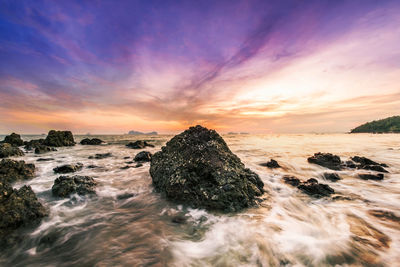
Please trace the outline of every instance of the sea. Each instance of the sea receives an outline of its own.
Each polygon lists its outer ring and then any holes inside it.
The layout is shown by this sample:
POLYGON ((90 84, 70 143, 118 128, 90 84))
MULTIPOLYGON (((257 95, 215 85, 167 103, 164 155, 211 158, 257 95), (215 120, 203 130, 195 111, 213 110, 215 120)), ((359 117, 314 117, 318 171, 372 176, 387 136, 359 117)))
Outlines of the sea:
MULTIPOLYGON (((400 266, 400 134, 272 134, 264 135, 242 134, 222 135, 232 152, 238 156, 246 166, 256 172, 265 184, 264 201, 257 207, 246 209, 236 213, 226 213, 212 212, 170 202, 154 190, 149 172, 150 162, 134 169, 133 157, 139 152, 145 150, 155 154, 173 136, 167 135, 142 136, 124 135, 90 135, 105 140, 105 144, 97 146, 82 146, 79 141, 88 136, 74 136, 78 144, 73 147, 61 147, 58 151, 40 155, 28 151, 25 156, 16 158, 36 165, 36 178, 14 184, 15 189, 28 184, 51 213, 35 227, 19 230, 23 238, 18 245, 0 251, 0 266, 391 266, 400 266), (334 171, 307 162, 307 158, 318 152, 328 152, 338 155, 344 161, 354 156, 363 156, 388 165, 388 172, 382 181, 362 180, 357 176, 366 170, 350 170, 336 171, 342 179, 336 182, 324 180, 323 173, 334 171), (51 188, 58 175, 52 169, 60 165, 80 162, 85 166, 75 174, 93 177, 98 184, 95 196, 89 197, 74 195, 69 198, 52 197, 51 188), (336 190, 331 197, 314 198, 283 182, 284 175, 295 176, 303 181, 312 177, 336 190), (149 140, 155 147, 136 150, 128 148, 124 144, 136 140, 149 140), (283 168, 271 169, 259 165, 274 158, 283 168), (101 159, 88 159, 98 153, 111 153, 112 157, 101 159), (52 161, 36 161, 40 158, 52 158, 52 161)), ((24 140, 43 138, 42 136, 22 136, 24 140)))

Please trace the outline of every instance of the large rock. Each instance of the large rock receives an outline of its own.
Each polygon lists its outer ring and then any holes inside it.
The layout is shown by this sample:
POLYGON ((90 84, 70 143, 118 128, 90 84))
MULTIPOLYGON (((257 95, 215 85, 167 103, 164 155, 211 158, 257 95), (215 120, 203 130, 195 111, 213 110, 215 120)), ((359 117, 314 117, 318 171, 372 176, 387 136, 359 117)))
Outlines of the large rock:
POLYGON ((95 138, 92 139, 86 138, 82 140, 81 140, 80 144, 83 145, 99 145, 103 143, 103 141, 101 139, 95 138))
POLYGON ((126 147, 128 147, 134 149, 142 149, 146 147, 153 147, 155 146, 151 144, 146 141, 142 140, 138 140, 138 141, 128 143, 127 145, 126 143, 126 147))
POLYGON ((24 148, 27 150, 32 150, 43 145, 45 140, 46 139, 37 139, 35 140, 25 141, 24 144, 24 148))
POLYGON ((19 134, 13 133, 5 137, 3 142, 11 144, 13 146, 18 147, 24 145, 24 143, 19 134))
POLYGON ((43 144, 49 146, 59 147, 66 146, 74 146, 75 142, 72 134, 71 131, 60 131, 50 130, 43 144))
POLYGON ((3 158, 15 156, 23 156, 24 154, 22 150, 21 150, 17 147, 15 147, 8 143, 1 143, 0 146, 0 158, 3 158))
POLYGON ((325 153, 317 152, 319 153, 315 153, 314 156, 308 158, 308 162, 311 163, 315 164, 334 170, 341 170, 342 167, 341 164, 342 163, 340 157, 336 155, 334 155, 330 153, 325 153))
POLYGON ((134 161, 139 162, 146 162, 151 161, 152 155, 150 152, 146 151, 141 151, 143 152, 139 152, 134 158, 134 161))
POLYGON ((150 172, 156 190, 165 194, 168 199, 178 202, 188 204, 195 207, 207 208, 212 210, 237 211, 255 205, 257 198, 263 194, 263 184, 258 175, 249 169, 247 169, 238 157, 232 153, 223 139, 216 131, 207 129, 201 126, 196 126, 189 129, 171 139, 161 151, 154 154, 151 161, 150 172))
POLYGON ((35 154, 42 154, 50 152, 57 151, 54 147, 51 147, 43 145, 40 145, 36 146, 35 150, 35 154))
POLYGON ((35 168, 35 164, 26 164, 25 161, 19 161, 8 159, 3 159, 0 163, 0 182, 7 183, 12 183, 19 180, 25 180, 30 179, 34 177, 35 168))
POLYGON ((32 190, 30 186, 24 186, 17 190, 12 188, 9 184, 0 182, 0 237, 21 226, 27 225, 34 223, 38 221, 42 218, 48 215, 48 212, 42 204, 38 200, 35 194, 32 190))
POLYGON ((52 188, 52 192, 54 196, 61 197, 67 197, 72 194, 76 193, 79 195, 96 194, 95 189, 96 183, 92 177, 86 176, 80 176, 76 175, 74 176, 61 176, 56 179, 52 188))
POLYGON ((64 174, 67 173, 72 173, 81 170, 83 168, 83 164, 82 163, 79 163, 75 164, 68 164, 56 167, 57 168, 53 168, 53 171, 56 173, 64 174))

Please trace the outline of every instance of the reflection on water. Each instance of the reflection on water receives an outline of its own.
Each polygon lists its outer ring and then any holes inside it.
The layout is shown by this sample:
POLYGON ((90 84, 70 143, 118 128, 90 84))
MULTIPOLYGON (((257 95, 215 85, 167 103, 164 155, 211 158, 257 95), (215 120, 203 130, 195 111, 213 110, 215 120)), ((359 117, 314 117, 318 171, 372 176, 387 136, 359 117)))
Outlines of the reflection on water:
MULTIPOLYGON (((139 150, 131 150, 123 144, 140 136, 98 136, 109 143, 101 146, 77 146, 38 156, 28 152, 22 159, 37 164, 37 177, 28 182, 41 200, 50 208, 50 216, 34 229, 24 229, 18 234, 26 236, 18 246, 0 253, 0 265, 9 266, 164 266, 391 266, 400 260, 400 135, 367 135, 328 134, 324 135, 305 134, 301 135, 228 135, 224 137, 233 152, 237 154, 247 166, 257 172, 265 183, 268 199, 258 208, 254 208, 235 214, 212 213, 167 202, 153 191, 149 174, 149 162, 138 168, 120 169, 125 166, 134 164, 129 162, 139 150), (307 157, 318 151, 336 153, 344 160, 355 155, 364 156, 389 165, 390 174, 386 174, 383 181, 365 181, 357 178, 357 171, 347 170, 338 172, 343 179, 337 182, 325 181, 322 177, 323 167, 307 164, 307 157), (93 176, 99 184, 96 197, 90 198, 75 196, 70 199, 57 199, 52 197, 50 189, 57 177, 52 170, 56 165, 81 162, 86 166, 76 174, 93 176), (290 174, 302 179, 314 177, 334 188, 337 194, 331 198, 314 199, 281 182, 282 176, 290 174), (271 159, 276 159, 283 168, 271 170, 258 164, 271 159), (88 159, 92 154, 112 152, 113 157, 102 159, 88 159), (37 161, 38 157, 55 158, 51 161, 37 161), (86 168, 94 164, 96 168, 86 168), (178 216, 182 219, 174 220, 178 216)), ((145 136, 157 146, 146 150, 155 153, 171 136, 145 136)))

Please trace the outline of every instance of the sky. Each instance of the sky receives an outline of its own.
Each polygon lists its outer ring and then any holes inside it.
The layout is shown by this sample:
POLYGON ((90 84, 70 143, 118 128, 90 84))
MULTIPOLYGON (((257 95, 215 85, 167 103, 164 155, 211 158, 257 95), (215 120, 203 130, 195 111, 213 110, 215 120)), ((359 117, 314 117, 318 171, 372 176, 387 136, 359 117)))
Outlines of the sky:
POLYGON ((173 133, 198 124, 224 132, 232 131, 258 133, 346 132, 364 122, 400 114, 400 1, 341 0, 241 1, 231 0, 163 1, 97 1, 26 1, 0 0, 0 133, 44 133, 51 129, 67 129, 77 133, 120 134, 131 130, 173 133))

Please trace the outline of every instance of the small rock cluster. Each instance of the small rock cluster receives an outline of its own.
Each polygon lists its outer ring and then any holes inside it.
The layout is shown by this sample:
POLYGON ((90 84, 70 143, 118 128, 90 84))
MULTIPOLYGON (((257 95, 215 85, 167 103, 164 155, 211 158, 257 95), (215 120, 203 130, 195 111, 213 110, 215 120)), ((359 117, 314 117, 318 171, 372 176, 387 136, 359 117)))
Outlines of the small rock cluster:
POLYGON ((127 145, 126 143, 126 147, 134 149, 142 149, 146 147, 154 147, 154 145, 147 142, 148 141, 140 140, 136 140, 138 141, 128 143, 127 145))

